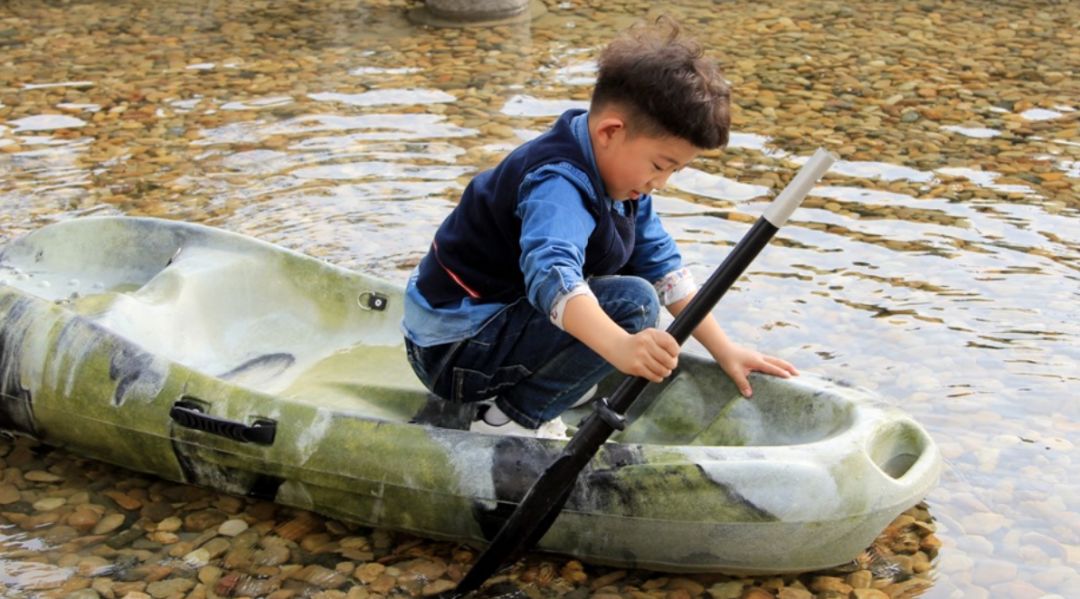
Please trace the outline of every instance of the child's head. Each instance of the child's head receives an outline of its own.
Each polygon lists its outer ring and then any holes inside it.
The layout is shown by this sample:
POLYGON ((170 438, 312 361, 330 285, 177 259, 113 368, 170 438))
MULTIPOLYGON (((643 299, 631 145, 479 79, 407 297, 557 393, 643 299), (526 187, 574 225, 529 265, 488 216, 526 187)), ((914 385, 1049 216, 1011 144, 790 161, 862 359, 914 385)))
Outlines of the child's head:
POLYGON ((663 186, 670 174, 687 165, 700 151, 727 145, 730 122, 729 107, 729 88, 715 64, 703 58, 700 45, 679 37, 678 25, 667 19, 660 19, 654 27, 634 27, 608 45, 600 54, 598 78, 590 108, 590 129, 599 170, 610 196, 616 200, 634 199, 663 186))
POLYGON ((661 18, 652 26, 638 26, 631 28, 608 45, 599 56, 599 72, 590 107, 592 113, 613 105, 618 106, 627 116, 631 135, 677 136, 703 150, 721 147, 727 144, 730 121, 729 104, 731 91, 715 63, 705 58, 699 43, 679 36, 679 26, 671 19, 661 18))

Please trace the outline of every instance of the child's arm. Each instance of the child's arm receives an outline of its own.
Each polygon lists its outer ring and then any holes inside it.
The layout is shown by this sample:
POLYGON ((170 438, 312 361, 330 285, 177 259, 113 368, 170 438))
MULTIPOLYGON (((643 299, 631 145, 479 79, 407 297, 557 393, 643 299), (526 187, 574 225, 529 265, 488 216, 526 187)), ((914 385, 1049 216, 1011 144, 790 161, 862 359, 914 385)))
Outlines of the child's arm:
MULTIPOLYGON (((704 345, 716 361, 732 379, 742 394, 747 397, 751 396, 752 390, 747 377, 751 371, 758 371, 784 378, 799 374, 796 368, 785 360, 764 354, 732 342, 724 332, 712 314, 708 314, 693 332, 693 336, 704 345)), ((690 301, 694 294, 690 295, 667 306, 668 310, 674 315, 678 315, 690 301)))
POLYGON ((572 297, 566 302, 562 321, 564 329, 610 363, 622 373, 642 377, 654 382, 660 382, 670 374, 677 364, 679 346, 675 339, 665 331, 655 328, 648 328, 636 334, 630 334, 610 318, 600 306, 594 296, 586 294, 572 297))

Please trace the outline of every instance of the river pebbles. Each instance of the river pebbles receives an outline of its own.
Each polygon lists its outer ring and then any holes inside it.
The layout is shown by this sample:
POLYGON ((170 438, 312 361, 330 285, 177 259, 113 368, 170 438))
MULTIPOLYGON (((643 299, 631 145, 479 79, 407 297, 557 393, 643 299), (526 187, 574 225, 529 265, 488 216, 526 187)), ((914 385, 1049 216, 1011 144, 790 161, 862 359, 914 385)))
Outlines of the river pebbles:
MULTIPOLYGON (((468 546, 434 542, 321 518, 308 512, 166 482, 72 456, 23 438, 0 442, 1 480, 19 495, 1 508, 0 518, 11 524, 0 538, 0 556, 15 563, 40 566, 7 580, 3 595, 63 599, 119 598, 190 599, 240 597, 347 599, 432 596, 455 587, 479 553, 468 546), (141 507, 123 507, 109 496, 114 492, 142 498, 141 507), (39 497, 67 497, 65 504, 38 510, 39 497), (52 473, 47 482, 28 480, 28 469, 52 473), (110 535, 94 532, 107 521, 110 535)), ((812 598, 855 597, 869 599, 908 596, 931 585, 930 563, 941 549, 933 520, 923 504, 898 517, 863 555, 846 566, 825 572, 755 578, 718 575, 665 575, 651 572, 593 567, 572 559, 536 556, 520 561, 490 580, 482 592, 489 595, 515 591, 531 597, 631 597, 637 599, 735 599, 746 597, 812 598)))
MULTIPOLYGON (((735 137, 724 152, 710 152, 672 180, 657 203, 695 274, 706 274, 812 149, 824 145, 842 158, 743 282, 724 299, 725 326, 739 340, 792 360, 802 369, 878 391, 928 425, 949 465, 929 500, 934 522, 918 509, 869 554, 861 571, 761 580, 686 578, 606 570, 572 562, 529 558, 502 581, 531 595, 693 596, 789 597, 917 593, 933 577, 937 596, 1020 599, 1072 595, 1080 585, 1080 495, 1078 487, 1076 268, 1080 267, 1080 90, 1078 2, 910 1, 717 3, 701 0, 665 4, 721 59, 733 89, 735 137), (915 552, 907 531, 931 542, 915 552), (931 573, 920 571, 942 546, 931 573)), ((639 0, 548 1, 548 15, 531 24, 478 30, 414 29, 405 18, 406 0, 82 1, 9 0, 0 5, 0 242, 57 218, 119 213, 177 218, 222 226, 402 281, 470 176, 546 126, 561 109, 587 101, 596 49, 618 29, 662 7, 639 0)), ((8 581, 47 586, 58 597, 242 594, 411 593, 447 586, 476 555, 466 549, 348 528, 317 516, 121 473, 70 455, 16 443, 4 458, 0 511, 12 532, 1 553, 8 581), (447 572, 423 584, 395 567, 420 558, 447 572), (318 588, 333 572, 356 582, 349 590, 318 588)))

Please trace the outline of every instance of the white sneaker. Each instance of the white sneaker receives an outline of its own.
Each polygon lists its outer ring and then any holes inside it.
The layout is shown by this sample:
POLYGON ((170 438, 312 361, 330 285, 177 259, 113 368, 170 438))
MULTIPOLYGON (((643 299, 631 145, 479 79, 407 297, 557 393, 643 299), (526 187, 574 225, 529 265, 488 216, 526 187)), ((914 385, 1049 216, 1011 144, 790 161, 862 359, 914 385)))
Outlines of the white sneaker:
POLYGON ((536 436, 542 438, 562 439, 565 440, 568 436, 568 429, 566 423, 558 416, 553 419, 542 424, 537 430, 536 436))
POLYGON ((499 425, 492 425, 482 418, 475 419, 470 426, 470 432, 476 432, 490 434, 528 437, 558 439, 567 440, 567 427, 560 417, 551 420, 544 423, 537 429, 529 429, 511 420, 499 425))
POLYGON ((579 407, 588 403, 593 400, 596 394, 598 389, 598 385, 593 385, 590 389, 585 392, 575 403, 571 405, 569 409, 573 409, 579 407))

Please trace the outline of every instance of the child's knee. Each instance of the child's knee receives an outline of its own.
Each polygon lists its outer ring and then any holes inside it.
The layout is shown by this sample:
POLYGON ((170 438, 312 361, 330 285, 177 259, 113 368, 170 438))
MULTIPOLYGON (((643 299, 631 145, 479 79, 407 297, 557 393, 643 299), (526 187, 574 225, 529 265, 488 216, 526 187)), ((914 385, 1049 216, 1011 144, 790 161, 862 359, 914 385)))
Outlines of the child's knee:
POLYGON ((655 288, 647 281, 639 277, 627 276, 607 277, 606 280, 593 282, 593 289, 606 313, 622 327, 632 334, 658 325, 660 304, 655 288))

